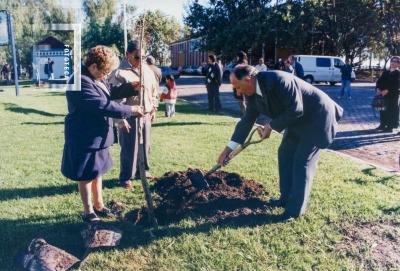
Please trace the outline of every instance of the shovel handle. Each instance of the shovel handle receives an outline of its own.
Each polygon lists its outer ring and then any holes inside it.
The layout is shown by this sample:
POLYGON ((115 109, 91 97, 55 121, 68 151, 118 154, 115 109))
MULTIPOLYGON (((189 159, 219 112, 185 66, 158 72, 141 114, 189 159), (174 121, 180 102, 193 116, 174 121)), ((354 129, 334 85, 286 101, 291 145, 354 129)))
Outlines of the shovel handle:
POLYGON ((206 173, 205 176, 207 176, 215 172, 223 166, 219 164, 216 164, 213 168, 206 173))
POLYGON ((243 146, 239 145, 241 146, 239 146, 230 152, 229 156, 228 154, 229 160, 230 160, 240 153, 243 149, 243 146))

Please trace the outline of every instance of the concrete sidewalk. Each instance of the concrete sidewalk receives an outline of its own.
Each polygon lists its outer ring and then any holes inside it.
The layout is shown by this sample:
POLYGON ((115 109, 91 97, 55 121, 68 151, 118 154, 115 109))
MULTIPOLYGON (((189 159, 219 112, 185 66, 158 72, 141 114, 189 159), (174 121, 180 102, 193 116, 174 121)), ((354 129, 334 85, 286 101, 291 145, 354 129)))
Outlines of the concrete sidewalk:
MULTIPOLYGON (((339 130, 331 149, 359 159, 374 166, 382 168, 394 174, 400 174, 399 156, 400 152, 400 135, 397 131, 393 133, 382 133, 374 130, 379 124, 379 112, 374 112, 371 107, 370 104, 375 93, 375 85, 371 83, 352 83, 352 100, 338 98, 340 91, 340 83, 336 86, 331 86, 322 84, 316 86, 325 92, 340 105, 344 108, 345 112, 343 117, 339 123, 339 130)), ((179 97, 207 109, 207 96, 203 77, 184 76, 177 80, 177 84, 179 92, 179 97)), ((240 116, 239 106, 232 94, 231 84, 222 84, 220 94, 221 102, 225 113, 236 117, 240 116)))

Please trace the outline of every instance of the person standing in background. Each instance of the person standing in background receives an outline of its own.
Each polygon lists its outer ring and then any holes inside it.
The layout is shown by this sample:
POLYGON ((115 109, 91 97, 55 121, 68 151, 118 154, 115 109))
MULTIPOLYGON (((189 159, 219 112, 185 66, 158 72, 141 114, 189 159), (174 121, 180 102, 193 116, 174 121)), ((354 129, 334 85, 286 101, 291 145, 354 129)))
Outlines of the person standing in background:
POLYGON ((53 70, 54 61, 49 58, 48 57, 47 68, 47 73, 46 70, 46 65, 45 67, 45 72, 48 76, 48 80, 53 80, 54 78, 54 68, 53 70))
POLYGON ((146 57, 146 62, 151 70, 153 71, 157 82, 160 83, 162 78, 162 74, 161 69, 156 66, 155 63, 156 62, 154 57, 150 55, 146 57))
POLYGON ((380 125, 376 129, 383 132, 391 132, 399 126, 399 99, 400 77, 400 57, 396 56, 391 58, 390 65, 390 69, 384 71, 376 83, 377 95, 384 96, 385 110, 380 111, 380 125))
POLYGON ((293 67, 294 71, 294 75, 301 79, 305 78, 304 77, 304 70, 302 65, 297 61, 295 56, 292 55, 288 57, 288 60, 291 66, 293 67))
POLYGON ((265 59, 261 58, 260 57, 259 62, 255 67, 259 72, 263 72, 268 70, 267 66, 264 64, 264 60, 265 59))
POLYGON ((212 54, 208 56, 208 65, 206 71, 206 85, 208 97, 208 109, 213 112, 217 112, 221 109, 221 105, 219 95, 219 90, 221 83, 221 71, 219 66, 217 62, 216 61, 216 56, 212 54))
POLYGON ((291 64, 290 65, 290 61, 288 59, 284 61, 283 71, 285 71, 286 72, 294 75, 295 73, 295 72, 291 64))
POLYGON ((164 88, 163 86, 163 91, 160 97, 160 101, 164 101, 165 103, 165 117, 173 117, 175 114, 175 106, 177 98, 177 93, 176 84, 173 75, 167 75, 166 78, 166 82, 164 88))
POLYGON ((341 77, 341 84, 342 84, 341 88, 340 97, 338 98, 344 98, 346 95, 348 99, 351 99, 351 78, 352 68, 350 64, 348 59, 346 59, 345 64, 341 66, 340 65, 341 77))
MULTIPOLYGON (((237 89, 233 88, 233 94, 234 98, 238 101, 240 109, 242 115, 244 115, 246 110, 246 103, 245 98, 242 94, 238 95, 236 90, 237 89)), ((239 51, 237 54, 236 58, 236 62, 233 67, 235 67, 238 65, 242 65, 242 64, 246 65, 248 64, 248 60, 247 55, 244 51, 239 51)))
MULTIPOLYGON (((138 137, 139 121, 141 122, 142 132, 144 143, 144 158, 146 174, 146 178, 151 178, 150 170, 149 155, 151 135, 151 127, 152 123, 155 119, 156 112, 158 105, 158 92, 159 84, 156 80, 154 73, 146 62, 140 60, 141 56, 139 46, 137 41, 129 41, 125 58, 121 63, 118 69, 114 70, 109 78, 110 84, 117 86, 124 83, 136 81, 140 81, 140 68, 142 69, 144 80, 144 91, 143 96, 144 116, 140 118, 134 116, 124 119, 116 120, 119 134, 119 140, 121 148, 120 157, 120 170, 119 181, 121 186, 129 190, 134 189, 130 179, 140 179, 139 172, 139 144, 138 137)), ((126 105, 140 105, 140 96, 130 97, 120 102, 126 105)))

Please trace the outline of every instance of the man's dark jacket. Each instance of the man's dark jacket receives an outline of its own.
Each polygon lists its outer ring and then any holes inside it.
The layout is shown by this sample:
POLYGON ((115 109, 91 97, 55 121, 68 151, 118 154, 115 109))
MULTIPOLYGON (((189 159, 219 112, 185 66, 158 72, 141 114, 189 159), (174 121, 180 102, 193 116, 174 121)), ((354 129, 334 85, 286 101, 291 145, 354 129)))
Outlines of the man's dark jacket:
POLYGON ((221 84, 221 73, 219 65, 216 63, 212 63, 214 64, 209 64, 206 69, 206 85, 216 85, 220 86, 221 84))
POLYGON ((293 67, 295 71, 295 75, 300 78, 303 79, 304 77, 304 70, 302 64, 298 63, 300 62, 295 61, 293 67))
POLYGON ((351 80, 351 77, 352 69, 351 65, 347 64, 345 64, 340 67, 341 75, 342 80, 351 80))
POLYGON ((231 140, 238 143, 243 144, 259 114, 263 113, 272 119, 270 123, 272 129, 280 132, 286 129, 289 134, 297 135, 302 142, 307 142, 320 148, 326 148, 332 143, 336 133, 336 128, 337 122, 343 114, 343 109, 338 105, 327 95, 324 92, 291 74, 280 71, 268 71, 264 72, 260 72, 256 77, 263 97, 257 94, 245 97, 248 103, 245 115, 242 118, 237 125, 231 140))

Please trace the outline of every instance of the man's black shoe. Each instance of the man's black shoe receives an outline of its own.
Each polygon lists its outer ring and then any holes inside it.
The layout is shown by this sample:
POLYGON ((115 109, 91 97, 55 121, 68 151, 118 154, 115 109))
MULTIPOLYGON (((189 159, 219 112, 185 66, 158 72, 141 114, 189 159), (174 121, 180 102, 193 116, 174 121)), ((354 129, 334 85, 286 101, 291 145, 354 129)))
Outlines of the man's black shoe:
POLYGON ((386 128, 381 131, 388 133, 393 133, 393 128, 386 128))
POLYGON ((286 210, 281 216, 282 220, 284 220, 295 219, 299 217, 299 215, 297 215, 289 214, 286 210))
POLYGON ((270 199, 267 204, 272 207, 284 207, 285 203, 282 199, 270 199))

